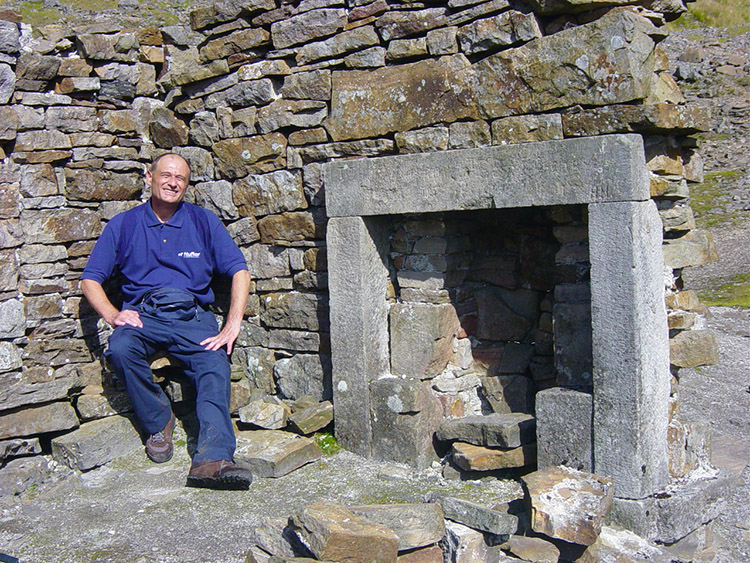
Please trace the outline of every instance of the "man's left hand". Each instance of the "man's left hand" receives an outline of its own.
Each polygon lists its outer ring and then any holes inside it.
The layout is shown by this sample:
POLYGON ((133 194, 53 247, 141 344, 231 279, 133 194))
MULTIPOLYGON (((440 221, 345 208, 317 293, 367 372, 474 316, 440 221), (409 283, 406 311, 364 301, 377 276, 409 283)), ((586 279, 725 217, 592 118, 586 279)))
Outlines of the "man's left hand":
POLYGON ((207 350, 217 350, 225 346, 227 350, 227 354, 231 355, 234 343, 239 335, 240 329, 239 325, 235 326, 231 324, 226 324, 220 332, 215 336, 207 338, 200 343, 207 350))

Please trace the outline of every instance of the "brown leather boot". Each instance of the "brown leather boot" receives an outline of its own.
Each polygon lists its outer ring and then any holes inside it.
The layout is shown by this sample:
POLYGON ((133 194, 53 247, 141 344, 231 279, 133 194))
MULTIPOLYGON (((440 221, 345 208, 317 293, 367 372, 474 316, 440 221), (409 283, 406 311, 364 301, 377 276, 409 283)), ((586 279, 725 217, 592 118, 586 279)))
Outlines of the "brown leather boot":
POLYGON ((186 485, 190 487, 194 487, 229 490, 247 490, 252 482, 252 475, 250 471, 226 460, 220 460, 206 463, 199 465, 192 465, 189 472, 186 485))
POLYGON ((171 414, 170 420, 163 430, 149 436, 145 447, 147 455, 154 463, 163 463, 170 460, 173 454, 173 444, 172 435, 176 422, 174 414, 171 414))

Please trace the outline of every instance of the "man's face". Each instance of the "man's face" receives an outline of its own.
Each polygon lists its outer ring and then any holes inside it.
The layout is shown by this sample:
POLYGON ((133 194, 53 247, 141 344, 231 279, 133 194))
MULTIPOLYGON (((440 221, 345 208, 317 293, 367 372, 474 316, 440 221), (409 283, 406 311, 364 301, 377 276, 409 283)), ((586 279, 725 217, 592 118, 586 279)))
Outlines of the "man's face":
POLYGON ((153 173, 148 169, 146 173, 146 179, 152 189, 152 197, 158 202, 169 205, 176 205, 181 202, 185 194, 189 181, 189 168, 186 162, 181 158, 177 156, 166 156, 158 161, 156 168, 153 173))

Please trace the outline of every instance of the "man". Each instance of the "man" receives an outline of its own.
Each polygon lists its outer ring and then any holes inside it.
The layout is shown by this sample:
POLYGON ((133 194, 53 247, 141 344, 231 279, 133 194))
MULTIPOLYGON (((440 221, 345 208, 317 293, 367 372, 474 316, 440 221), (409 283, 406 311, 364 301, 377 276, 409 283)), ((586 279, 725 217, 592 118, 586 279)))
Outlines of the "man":
POLYGON ((183 201, 190 179, 189 164, 179 155, 168 153, 157 158, 146 173, 146 180, 153 191, 149 201, 114 217, 106 226, 94 248, 82 276, 81 290, 94 309, 114 328, 106 355, 115 372, 124 384, 139 421, 147 434, 146 453, 156 463, 166 462, 172 457, 175 420, 168 398, 153 380, 148 358, 158 351, 166 351, 180 362, 196 389, 196 412, 200 428, 197 445, 187 480, 187 486, 218 488, 248 488, 252 479, 249 471, 234 464, 235 437, 229 413, 230 373, 228 357, 239 334, 249 290, 250 279, 244 257, 218 218, 211 212, 183 201), (221 332, 213 314, 204 308, 214 300, 209 284, 214 274, 226 275, 232 279, 230 308, 221 332), (104 292, 102 284, 116 269, 124 276, 122 310, 117 309, 104 292))

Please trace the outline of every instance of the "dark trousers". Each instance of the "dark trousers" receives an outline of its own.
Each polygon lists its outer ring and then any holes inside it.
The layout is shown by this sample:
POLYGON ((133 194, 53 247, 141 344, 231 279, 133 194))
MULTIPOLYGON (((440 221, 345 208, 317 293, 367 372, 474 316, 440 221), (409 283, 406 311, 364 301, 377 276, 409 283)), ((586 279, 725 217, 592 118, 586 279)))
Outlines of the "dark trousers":
POLYGON ((151 434, 161 431, 170 420, 171 410, 169 400, 159 385, 154 382, 148 358, 158 351, 166 351, 182 364, 186 376, 191 380, 196 390, 196 413, 199 424, 199 435, 193 463, 197 465, 211 461, 232 460, 236 444, 234 432, 229 413, 230 391, 230 368, 226 352, 222 349, 217 351, 207 351, 199 342, 218 333, 218 326, 214 315, 196 306, 187 314, 184 309, 150 302, 146 298, 138 308, 143 327, 121 326, 116 328, 110 338, 106 355, 115 372, 124 384, 136 414, 145 432, 151 434))

